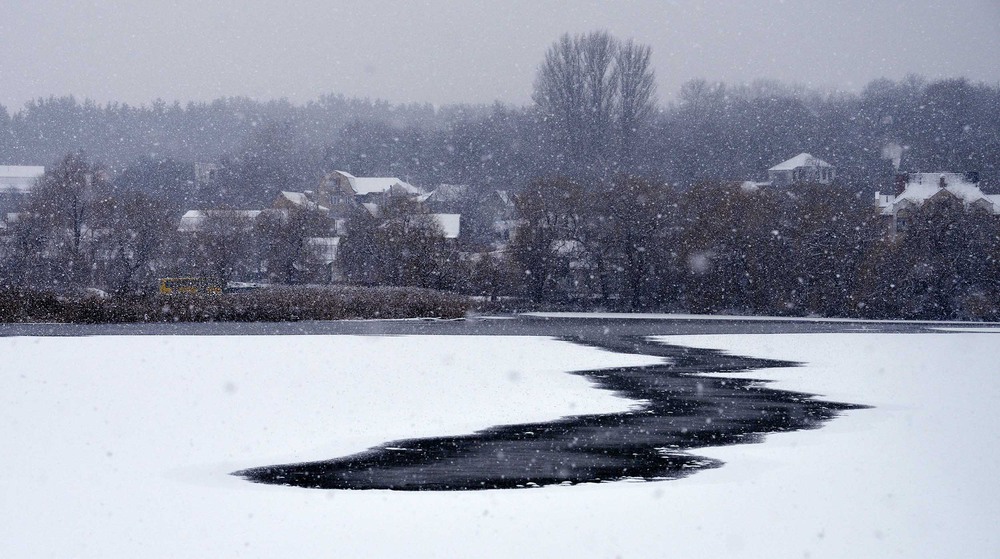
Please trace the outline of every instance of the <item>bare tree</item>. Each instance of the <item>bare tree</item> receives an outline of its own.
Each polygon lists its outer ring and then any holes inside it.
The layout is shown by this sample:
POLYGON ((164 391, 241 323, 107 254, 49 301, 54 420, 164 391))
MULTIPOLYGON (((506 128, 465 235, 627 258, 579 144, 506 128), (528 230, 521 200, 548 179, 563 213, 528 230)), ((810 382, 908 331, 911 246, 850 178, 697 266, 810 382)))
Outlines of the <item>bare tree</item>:
POLYGON ((623 43, 604 30, 576 36, 564 35, 548 49, 536 76, 533 98, 556 146, 555 155, 567 164, 586 167, 592 173, 607 175, 616 168, 627 167, 633 162, 637 134, 652 115, 655 103, 655 80, 651 65, 651 48, 629 40, 623 43))
POLYGON ((174 232, 170 212, 162 202, 140 192, 128 191, 107 201, 98 208, 96 221, 98 228, 99 263, 104 272, 104 284, 115 293, 134 292, 152 284, 155 262, 163 257, 163 249, 172 239, 174 232))
POLYGON ((0 282, 5 286, 40 286, 49 283, 52 277, 50 260, 46 256, 52 231, 47 220, 35 214, 24 212, 7 225, 7 230, 0 241, 0 282))
POLYGON ((212 276, 223 281, 244 280, 253 275, 259 266, 260 257, 258 248, 259 240, 259 231, 250 212, 238 210, 208 210, 202 230, 197 235, 206 268, 212 271, 212 276))
POLYGON ((553 133, 553 139, 563 144, 571 156, 579 156, 582 151, 581 142, 583 138, 586 82, 583 75, 582 54, 579 47, 579 37, 575 38, 566 33, 546 51, 544 60, 535 79, 533 99, 553 133))
POLYGON ((55 268, 61 270, 48 279, 56 284, 80 285, 94 279, 87 276, 93 265, 93 243, 89 243, 94 233, 94 212, 98 204, 109 196, 108 175, 101 166, 88 163, 81 152, 68 154, 41 178, 37 189, 32 192, 26 204, 26 213, 45 222, 48 241, 44 255, 55 263, 55 268))
POLYGON ((584 145, 587 151, 603 159, 610 155, 608 131, 613 130, 615 113, 620 102, 619 74, 616 59, 620 45, 608 32, 593 32, 578 39, 584 80, 584 121, 586 126, 584 139, 589 141, 589 145, 584 145))
POLYGON ((259 217, 257 226, 263 249, 263 258, 266 263, 268 275, 273 282, 288 284, 303 283, 314 281, 323 275, 321 270, 322 264, 318 247, 310 243, 309 238, 328 236, 334 224, 326 214, 318 211, 305 209, 295 209, 283 214, 264 213, 259 217))
POLYGON ((615 69, 616 73, 615 82, 620 90, 617 114, 619 156, 622 163, 630 167, 634 164, 637 139, 642 129, 649 121, 654 113, 656 100, 655 95, 656 87, 654 73, 651 68, 652 49, 648 46, 637 44, 630 39, 620 45, 617 53, 615 69))

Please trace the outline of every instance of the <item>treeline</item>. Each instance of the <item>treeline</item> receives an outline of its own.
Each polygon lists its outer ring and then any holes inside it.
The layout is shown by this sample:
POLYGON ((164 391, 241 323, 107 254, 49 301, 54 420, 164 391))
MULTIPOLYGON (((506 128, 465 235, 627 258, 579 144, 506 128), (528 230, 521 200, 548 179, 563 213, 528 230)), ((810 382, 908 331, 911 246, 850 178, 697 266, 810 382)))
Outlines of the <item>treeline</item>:
POLYGON ((659 310, 712 313, 928 319, 1000 319, 1000 220, 987 213, 967 212, 960 200, 949 198, 931 200, 915 213, 906 231, 890 238, 886 220, 877 216, 869 198, 838 188, 802 185, 789 189, 747 189, 741 184, 712 182, 681 190, 633 178, 621 178, 605 186, 585 185, 565 179, 536 181, 516 199, 523 222, 511 244, 508 261, 497 263, 496 270, 517 293, 544 304, 625 310, 659 310))
MULTIPOLYGON (((986 191, 1000 188, 1000 88, 959 79, 928 82, 914 76, 900 81, 876 80, 858 94, 826 94, 764 82, 742 87, 694 80, 683 87, 675 102, 638 115, 619 114, 607 118, 633 118, 632 124, 617 127, 616 135, 591 138, 558 125, 551 107, 539 101, 528 107, 398 105, 328 96, 302 106, 237 98, 185 105, 160 103, 139 107, 55 98, 35 100, 12 114, 0 106, 0 163, 50 165, 66 153, 81 150, 105 164, 121 184, 162 197, 179 207, 221 205, 252 207, 271 200, 278 190, 311 189, 322 172, 340 168, 360 176, 396 176, 429 189, 440 183, 467 184, 482 191, 493 189, 519 190, 539 176, 568 176, 583 180, 607 180, 621 171, 685 187, 704 180, 765 179, 769 167, 800 152, 808 152, 836 165, 842 186, 857 191, 885 190, 891 181, 891 159, 901 157, 904 171, 979 170, 986 191), (205 189, 195 189, 192 162, 220 162, 219 180, 205 189), (605 148, 622 144, 626 148, 609 154, 605 148)), ((634 45, 633 57, 645 54, 634 45)))
POLYGON ((908 218, 906 230, 890 237, 886 218, 878 216, 870 197, 837 187, 801 184, 787 189, 749 187, 743 183, 702 182, 685 189, 624 174, 609 181, 588 182, 564 178, 538 179, 514 196, 516 226, 509 243, 499 250, 467 239, 448 239, 424 206, 404 196, 387 198, 375 218, 363 208, 348 216, 340 234, 331 217, 318 211, 208 213, 195 231, 179 232, 177 219, 166 204, 143 193, 114 187, 99 167, 74 153, 50 170, 26 202, 26 209, 0 234, 0 287, 55 291, 94 287, 124 296, 154 292, 158 276, 204 276, 226 281, 261 281, 277 285, 345 283, 357 285, 425 288, 474 295, 505 308, 568 308, 845 317, 939 319, 1000 319, 1000 219, 986 211, 967 209, 958 197, 934 196, 908 218))

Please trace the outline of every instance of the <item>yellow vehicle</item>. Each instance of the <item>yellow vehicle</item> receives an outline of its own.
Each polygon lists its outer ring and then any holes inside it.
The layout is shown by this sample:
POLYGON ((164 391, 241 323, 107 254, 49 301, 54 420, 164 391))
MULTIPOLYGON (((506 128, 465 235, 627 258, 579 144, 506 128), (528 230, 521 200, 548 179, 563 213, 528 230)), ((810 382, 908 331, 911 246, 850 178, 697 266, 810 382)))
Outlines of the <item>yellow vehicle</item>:
POLYGON ((159 292, 162 294, 221 294, 223 291, 223 283, 213 278, 195 277, 177 277, 175 278, 161 278, 159 281, 159 292))

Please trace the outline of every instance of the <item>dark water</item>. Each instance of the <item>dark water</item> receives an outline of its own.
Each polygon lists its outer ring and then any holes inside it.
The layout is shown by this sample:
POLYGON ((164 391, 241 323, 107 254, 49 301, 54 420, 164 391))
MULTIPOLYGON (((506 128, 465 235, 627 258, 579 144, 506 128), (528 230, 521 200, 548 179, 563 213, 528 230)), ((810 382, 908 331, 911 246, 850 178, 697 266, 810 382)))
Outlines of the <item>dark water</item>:
POLYGON ((763 383, 750 379, 712 378, 699 375, 706 372, 737 372, 763 368, 796 366, 795 363, 725 355, 716 351, 655 344, 638 335, 618 334, 607 328, 592 331, 586 328, 565 340, 619 352, 668 357, 669 364, 575 372, 600 386, 643 404, 630 412, 576 416, 550 422, 499 426, 460 437, 423 438, 389 442, 355 455, 314 462, 257 467, 233 473, 253 482, 327 489, 466 490, 514 488, 636 479, 655 480, 678 478, 706 468, 720 467, 722 463, 690 452, 701 447, 757 442, 768 433, 817 428, 843 411, 861 406, 817 401, 811 395, 767 388, 763 383))

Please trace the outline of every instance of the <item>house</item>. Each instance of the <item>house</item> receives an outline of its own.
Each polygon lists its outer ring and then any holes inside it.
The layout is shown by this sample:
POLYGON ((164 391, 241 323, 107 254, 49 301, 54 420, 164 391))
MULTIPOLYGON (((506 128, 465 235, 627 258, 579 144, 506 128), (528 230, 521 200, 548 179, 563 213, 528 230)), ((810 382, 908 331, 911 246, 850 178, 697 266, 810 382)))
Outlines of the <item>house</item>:
POLYGON ((36 183, 45 173, 45 166, 0 166, 0 192, 25 194, 31 191, 36 183))
POLYGON ((242 228, 246 230, 252 229, 255 220, 263 212, 259 210, 189 210, 182 215, 177 230, 182 233, 199 233, 204 231, 211 217, 223 221, 231 226, 238 224, 242 228))
POLYGON ((494 245, 498 247, 506 246, 510 241, 513 233, 521 222, 512 196, 505 190, 492 191, 486 198, 480 201, 487 213, 493 217, 492 226, 494 237, 494 245))
POLYGON ((45 166, 0 166, 0 212, 16 212, 20 210, 25 197, 28 195, 45 172, 45 166))
POLYGON ((334 218, 346 218, 362 207, 367 208, 371 212, 389 196, 406 196, 419 201, 428 197, 429 193, 396 177, 356 177, 344 171, 333 171, 323 177, 316 189, 299 192, 282 191, 272 204, 272 208, 292 209, 296 208, 320 211, 334 218))
POLYGON ((783 187, 798 184, 809 183, 830 185, 835 178, 836 168, 828 163, 807 153, 800 153, 794 157, 772 167, 768 171, 769 180, 772 186, 783 187))
MULTIPOLYGON (((320 185, 319 192, 325 192, 329 195, 348 195, 356 197, 363 202, 373 202, 384 195, 395 195, 422 196, 429 193, 396 177, 356 177, 347 172, 338 170, 326 175, 320 185)), ((321 204, 323 200, 318 200, 321 204)))
POLYGON ((294 209, 304 209, 316 211, 329 212, 329 208, 321 205, 312 199, 313 191, 299 192, 281 191, 278 196, 272 204, 272 208, 289 210, 294 209))
POLYGON ((905 231, 909 220, 916 211, 926 203, 937 200, 961 203, 968 212, 983 212, 992 215, 1000 215, 1000 195, 985 195, 980 188, 978 173, 931 172, 897 174, 895 181, 895 194, 883 194, 876 192, 875 196, 879 214, 888 220, 890 235, 894 236, 899 232, 905 231))
MULTIPOLYGON (((415 215, 418 217, 426 216, 439 226, 445 239, 455 240, 461 235, 461 214, 455 213, 440 213, 422 212, 415 215)), ((371 217, 377 218, 381 215, 379 207, 373 203, 364 203, 360 205, 368 212, 371 217)))
POLYGON ((437 188, 425 195, 417 197, 417 201, 432 211, 448 212, 449 211, 460 211, 469 203, 470 189, 468 185, 440 184, 437 188))
MULTIPOLYGON (((330 219, 330 228, 320 236, 308 237, 305 241, 316 263, 321 264, 326 271, 326 281, 342 280, 337 261, 341 238, 347 234, 347 222, 352 216, 363 215, 379 216, 388 198, 398 196, 405 197, 417 203, 420 214, 428 217, 438 224, 445 239, 456 240, 461 232, 461 214, 447 209, 467 195, 467 186, 447 186, 438 192, 435 207, 429 202, 432 194, 394 177, 357 177, 342 171, 335 171, 324 176, 315 189, 301 192, 280 191, 269 208, 258 210, 190 210, 183 214, 178 225, 178 232, 194 235, 205 232, 213 222, 239 230, 250 231, 261 217, 275 218, 285 222, 297 211, 303 210, 321 213, 330 219)), ((266 268, 263 262, 259 268, 266 268)))

